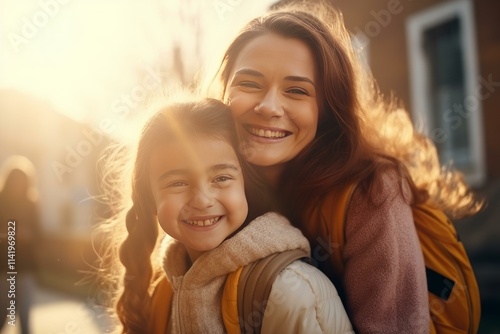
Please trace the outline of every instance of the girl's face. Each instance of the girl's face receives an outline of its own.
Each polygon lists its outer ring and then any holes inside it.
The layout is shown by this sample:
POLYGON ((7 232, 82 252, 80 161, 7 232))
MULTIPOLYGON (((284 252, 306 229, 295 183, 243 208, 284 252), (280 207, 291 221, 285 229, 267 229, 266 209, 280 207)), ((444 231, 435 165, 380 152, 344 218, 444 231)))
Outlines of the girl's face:
POLYGON ((185 245, 193 262, 201 254, 218 246, 241 226, 245 220, 248 212, 248 208, 244 190, 244 182, 241 168, 233 148, 223 140, 202 138, 191 140, 185 143, 174 141, 161 145, 154 150, 150 160, 150 183, 156 204, 158 220, 163 230, 172 237, 185 245))
POLYGON ((289 161, 298 155, 315 137, 318 123, 317 84, 314 58, 308 46, 298 39, 285 38, 275 34, 267 34, 251 40, 240 52, 230 73, 227 89, 227 99, 237 125, 240 136, 245 145, 245 157, 250 163, 260 166, 275 166, 289 161))

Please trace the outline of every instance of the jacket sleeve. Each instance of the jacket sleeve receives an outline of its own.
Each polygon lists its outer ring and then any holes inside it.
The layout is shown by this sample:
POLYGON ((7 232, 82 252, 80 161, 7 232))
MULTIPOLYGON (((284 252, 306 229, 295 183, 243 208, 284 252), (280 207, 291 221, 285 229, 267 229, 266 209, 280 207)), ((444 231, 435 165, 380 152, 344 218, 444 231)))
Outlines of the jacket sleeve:
POLYGON ((429 331, 429 309, 424 262, 409 203, 410 193, 407 187, 402 188, 394 175, 387 172, 371 199, 358 189, 353 195, 349 207, 346 224, 346 241, 343 253, 345 268, 343 283, 346 298, 345 302, 353 325, 357 333, 385 333, 410 333, 421 334, 429 331))
POLYGON ((335 288, 329 279, 318 269, 301 261, 295 261, 284 269, 276 279, 273 285, 265 311, 261 330, 262 334, 277 333, 295 333, 299 334, 324 333, 354 333, 341 300, 335 288))

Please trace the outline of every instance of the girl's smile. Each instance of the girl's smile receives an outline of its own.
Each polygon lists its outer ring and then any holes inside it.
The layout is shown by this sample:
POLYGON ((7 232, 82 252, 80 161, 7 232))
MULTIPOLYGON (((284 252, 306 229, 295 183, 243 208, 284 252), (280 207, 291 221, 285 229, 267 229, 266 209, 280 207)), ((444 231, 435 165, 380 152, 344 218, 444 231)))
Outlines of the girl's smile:
POLYGON ((161 144, 153 151, 150 161, 150 183, 156 206, 158 221, 163 230, 172 237, 185 245, 193 261, 204 252, 215 248, 238 229, 246 219, 248 208, 244 190, 244 184, 242 172, 236 155, 232 146, 223 140, 211 138, 201 138, 189 139, 175 140, 161 144))

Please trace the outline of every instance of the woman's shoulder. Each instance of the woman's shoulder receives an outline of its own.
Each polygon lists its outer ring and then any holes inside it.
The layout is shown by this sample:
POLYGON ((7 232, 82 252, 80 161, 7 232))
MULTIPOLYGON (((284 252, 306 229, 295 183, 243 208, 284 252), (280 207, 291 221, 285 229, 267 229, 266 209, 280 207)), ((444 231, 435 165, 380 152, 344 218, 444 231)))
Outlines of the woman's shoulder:
POLYGON ((360 180, 358 179, 345 181, 331 187, 322 194, 318 199, 320 203, 328 202, 341 197, 347 194, 350 197, 355 194, 360 197, 368 199, 371 198, 375 203, 380 202, 385 198, 392 196, 396 196, 399 191, 404 197, 410 196, 411 192, 408 180, 394 169, 386 169, 374 172, 370 175, 360 180))
POLYGON ((360 183, 361 186, 358 186, 353 194, 353 202, 360 201, 365 201, 367 200, 376 207, 395 200, 395 198, 400 198, 409 205, 413 198, 411 190, 408 180, 394 169, 385 169, 375 174, 371 180, 360 183))

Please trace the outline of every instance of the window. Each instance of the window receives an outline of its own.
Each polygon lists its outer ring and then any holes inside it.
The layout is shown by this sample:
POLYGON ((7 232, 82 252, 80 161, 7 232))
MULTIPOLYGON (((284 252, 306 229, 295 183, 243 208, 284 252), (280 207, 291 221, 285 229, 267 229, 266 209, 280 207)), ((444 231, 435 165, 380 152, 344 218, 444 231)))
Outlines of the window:
POLYGON ((445 164, 450 162, 464 173, 470 184, 480 185, 485 178, 480 98, 477 94, 478 75, 473 25, 472 4, 466 0, 458 0, 435 6, 425 11, 411 16, 407 23, 407 32, 410 61, 412 113, 415 122, 436 144, 441 162, 445 164))

